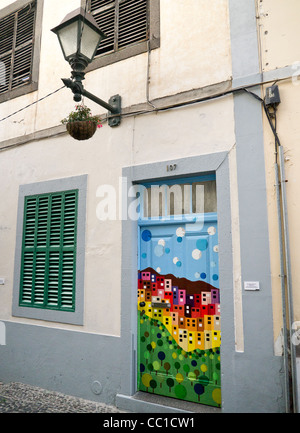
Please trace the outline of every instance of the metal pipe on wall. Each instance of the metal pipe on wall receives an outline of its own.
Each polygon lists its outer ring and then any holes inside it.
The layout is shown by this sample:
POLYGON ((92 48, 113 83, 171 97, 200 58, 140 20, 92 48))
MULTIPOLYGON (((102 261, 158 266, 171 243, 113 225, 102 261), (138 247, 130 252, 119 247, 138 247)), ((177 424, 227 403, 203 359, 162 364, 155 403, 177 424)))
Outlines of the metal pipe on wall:
POLYGON ((273 112, 270 112, 270 106, 267 106, 264 100, 254 93, 247 90, 248 89, 242 89, 261 102, 275 139, 276 158, 275 167, 276 188, 277 198, 277 206, 279 233, 280 261, 280 272, 282 296, 284 352, 285 393, 286 411, 291 412, 289 373, 289 358, 290 356, 291 364, 292 400, 294 413, 299 413, 298 395, 297 388, 296 349, 292 339, 293 323, 293 305, 292 294, 291 273, 289 247, 289 238, 287 209, 286 190, 285 185, 286 183, 284 165, 284 151, 279 139, 276 129, 276 116, 277 104, 271 104, 273 112), (287 321, 289 324, 289 344, 288 339, 287 321), (275 125, 273 125, 272 118, 275 118, 275 125), (279 167, 277 160, 279 155, 279 167), (286 304, 286 296, 288 301, 286 304), (290 350, 289 354, 288 345, 290 350))
POLYGON ((291 273, 290 256, 289 241, 288 218, 286 194, 286 182, 284 166, 284 152, 282 146, 278 146, 278 153, 280 165, 279 168, 280 173, 281 191, 282 224, 283 232, 285 255, 286 281, 287 294, 288 306, 288 312, 290 339, 291 372, 292 380, 293 405, 294 413, 298 413, 297 379, 296 362, 296 348, 292 340, 292 334, 294 318, 293 315, 293 307, 292 286, 291 273))
POLYGON ((277 204, 278 223, 279 237, 279 243, 280 265, 280 278, 281 282, 282 304, 283 328, 283 358, 284 368, 285 386, 284 390, 285 392, 285 396, 286 412, 289 413, 290 411, 290 392, 289 369, 288 346, 287 316, 286 311, 285 279, 284 260, 283 238, 282 221, 281 209, 280 196, 280 184, 278 163, 277 162, 274 164, 275 174, 275 181, 277 204))

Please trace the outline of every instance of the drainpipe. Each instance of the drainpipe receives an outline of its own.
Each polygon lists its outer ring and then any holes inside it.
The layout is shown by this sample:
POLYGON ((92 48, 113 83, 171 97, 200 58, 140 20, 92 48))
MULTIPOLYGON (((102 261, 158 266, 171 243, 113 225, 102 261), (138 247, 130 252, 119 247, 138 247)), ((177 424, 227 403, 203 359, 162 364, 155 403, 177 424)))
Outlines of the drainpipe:
POLYGON ((280 197, 280 188, 279 171, 278 164, 277 161, 274 165, 275 173, 275 181, 277 204, 278 225, 279 235, 279 242, 280 264, 280 277, 281 283, 282 305, 283 329, 283 357, 284 369, 285 385, 284 389, 285 395, 286 413, 290 413, 290 391, 289 368, 288 345, 287 318, 286 309, 285 281, 284 262, 283 240, 281 208, 280 197))
POLYGON ((291 366, 292 388, 293 402, 293 407, 294 413, 298 413, 297 379, 296 362, 296 348, 292 338, 293 322, 294 322, 293 311, 292 283, 291 276, 290 253, 289 244, 288 216, 287 209, 286 190, 285 186, 286 182, 284 166, 284 154, 282 146, 278 146, 278 153, 280 165, 280 174, 281 196, 282 224, 285 254, 286 283, 287 292, 289 327, 289 331, 291 366))

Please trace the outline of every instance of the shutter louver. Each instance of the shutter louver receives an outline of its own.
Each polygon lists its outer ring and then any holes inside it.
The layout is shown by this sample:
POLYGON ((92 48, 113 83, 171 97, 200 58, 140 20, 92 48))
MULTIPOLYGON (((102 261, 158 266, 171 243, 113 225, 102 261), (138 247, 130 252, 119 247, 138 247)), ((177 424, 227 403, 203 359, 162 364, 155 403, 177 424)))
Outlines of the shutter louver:
POLYGON ((118 43, 118 47, 121 48, 129 45, 135 43, 141 42, 147 39, 147 0, 128 0, 121 3, 119 7, 119 24, 118 43))
POLYGON ((25 198, 24 230, 20 298, 20 305, 53 309, 75 311, 75 271, 76 249, 77 211, 77 190, 25 198))
POLYGON ((37 239, 37 247, 46 247, 47 237, 47 225, 49 206, 48 201, 48 197, 43 197, 39 199, 38 206, 38 214, 37 231, 36 235, 37 239))
POLYGON ((66 194, 65 198, 64 217, 64 225, 63 240, 63 244, 65 247, 70 246, 74 246, 75 238, 75 227, 76 219, 75 221, 76 203, 76 197, 72 194, 66 194))
POLYGON ((9 15, 11 16, 6 17, 0 21, 1 32, 0 37, 0 56, 12 50, 13 46, 14 23, 14 15, 9 15))
POLYGON ((33 37, 34 21, 34 16, 35 10, 33 6, 29 4, 29 6, 20 11, 18 14, 17 28, 16 35, 16 46, 18 47, 25 43, 33 42, 32 41, 33 37))
POLYGON ((60 196, 56 196, 52 197, 51 215, 50 232, 50 247, 54 246, 58 247, 60 245, 61 229, 62 207, 62 197, 60 196))
POLYGON ((0 93, 3 93, 9 90, 10 86, 10 82, 11 68, 11 53, 0 58, 0 93))
POLYGON ((73 287, 74 265, 74 253, 70 251, 63 254, 62 279, 61 302, 62 307, 71 308, 73 303, 73 287))
POLYGON ((59 282, 59 252, 50 252, 49 255, 49 271, 48 282, 47 305, 49 306, 58 306, 58 302, 59 282))
POLYGON ((31 74, 32 52, 32 46, 28 46, 21 49, 17 50, 15 54, 14 62, 13 77, 12 84, 12 88, 15 88, 25 84, 31 80, 31 74))
POLYGON ((37 199, 33 198, 35 199, 29 199, 27 202, 26 212, 25 233, 25 248, 34 248, 35 228, 36 211, 37 207, 37 199))
POLYGON ((31 303, 31 300, 33 283, 32 279, 33 275, 33 254, 34 253, 30 252, 24 254, 23 261, 23 273, 22 290, 22 294, 21 301, 25 303, 31 303))
POLYGON ((104 33, 107 37, 102 40, 100 45, 96 53, 98 55, 110 52, 114 50, 114 41, 115 33, 114 29, 115 25, 115 12, 114 1, 111 5, 110 1, 110 7, 100 11, 94 14, 94 18, 96 21, 99 27, 104 33))
POLYGON ((37 304, 43 305, 44 301, 45 274, 46 254, 45 252, 37 252, 36 254, 35 267, 35 272, 34 293, 34 303, 37 304))
POLYGON ((91 6, 91 12, 93 12, 100 8, 104 6, 110 5, 110 4, 114 3, 115 0, 93 0, 91 6))

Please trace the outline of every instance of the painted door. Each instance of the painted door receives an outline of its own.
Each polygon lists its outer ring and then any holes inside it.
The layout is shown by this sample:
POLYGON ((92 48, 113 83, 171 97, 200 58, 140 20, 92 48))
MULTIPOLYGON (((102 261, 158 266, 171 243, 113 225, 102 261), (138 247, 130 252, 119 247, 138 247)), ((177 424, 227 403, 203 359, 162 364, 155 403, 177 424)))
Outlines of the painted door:
POLYGON ((220 368, 220 349, 221 341, 219 275, 218 268, 218 231, 216 214, 203 215, 204 221, 195 223, 180 221, 152 222, 140 224, 139 247, 138 304, 138 390, 213 406, 220 407, 221 403, 220 368))

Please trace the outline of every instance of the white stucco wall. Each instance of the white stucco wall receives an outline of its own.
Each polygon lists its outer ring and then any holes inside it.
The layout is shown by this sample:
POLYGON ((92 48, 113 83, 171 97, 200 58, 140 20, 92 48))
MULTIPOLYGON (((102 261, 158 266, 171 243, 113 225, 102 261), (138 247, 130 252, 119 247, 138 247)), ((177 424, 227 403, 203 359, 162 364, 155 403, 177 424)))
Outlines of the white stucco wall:
MULTIPOLYGON (((84 174, 88 174, 85 275, 85 313, 84 326, 77 329, 118 336, 120 331, 121 249, 121 220, 101 221, 96 217, 97 206, 103 199, 96 196, 98 187, 105 184, 112 185, 116 191, 117 207, 119 202, 119 181, 122 174, 122 167, 131 165, 179 158, 200 154, 229 150, 234 144, 234 126, 232 97, 210 103, 154 115, 147 115, 123 120, 121 126, 113 130, 106 124, 97 132, 93 138, 85 142, 79 142, 66 135, 34 142, 1 152, 0 165, 0 181, 6 198, 0 202, 0 243, 0 276, 6 278, 5 285, 0 287, 1 319, 34 323, 42 323, 38 321, 11 317, 11 310, 13 279, 18 192, 19 185, 84 174)), ((75 329, 74 325, 48 324, 52 326, 75 329)))
MULTIPOLYGON (((151 52, 150 79, 150 99, 157 98, 207 86, 229 80, 231 76, 230 37, 227 0, 213 0, 208 3, 204 0, 161 0, 161 47, 151 52)), ((62 86, 61 78, 70 78, 71 69, 64 59, 56 35, 50 30, 60 23, 67 14, 80 5, 80 0, 67 0, 63 2, 56 0, 44 0, 40 64, 39 91, 17 98, 0 105, 0 119, 13 112, 39 99, 62 86)), ((142 54, 88 73, 84 84, 86 89, 107 101, 113 94, 120 94, 122 98, 122 106, 126 107, 146 101, 146 93, 148 58, 147 54, 142 54)), ((65 89, 58 93, 7 120, 6 127, 0 129, 0 141, 5 140, 57 125, 74 107, 71 90, 65 89)), ((91 109, 95 112, 104 112, 102 108, 88 100, 91 109)), ((3 7, 14 2, 4 0, 3 7)))
MULTIPOLYGON (((30 143, 0 151, 0 180, 2 196, 0 203, 0 277, 5 277, 5 285, 0 287, 0 319, 118 336, 120 332, 121 292, 121 221, 99 221, 96 212, 100 198, 96 196, 99 185, 110 184, 119 194, 119 179, 122 175, 122 167, 189 156, 230 150, 235 144, 233 102, 231 95, 213 101, 153 114, 124 118, 119 128, 111 128, 105 123, 92 139, 85 142, 76 141, 66 134, 30 143), (88 173, 85 272, 85 306, 84 326, 78 326, 12 317, 11 312, 18 195, 19 185, 73 176, 88 173)), ((231 78, 230 43, 227 2, 223 0, 161 0, 161 47, 151 52, 150 98, 158 98, 220 83, 231 78)), ((39 88, 37 92, 0 104, 0 118, 51 92, 62 85, 60 78, 70 76, 69 67, 63 59, 56 37, 50 30, 62 20, 66 14, 76 6, 74 1, 45 0, 39 88)), ((86 74, 85 87, 106 101, 115 93, 122 95, 123 107, 146 102, 147 54, 143 54, 86 74)), ((71 90, 63 89, 58 93, 3 122, 0 132, 0 141, 9 139, 59 125, 60 120, 74 107, 71 90)), ((84 101, 95 112, 104 111, 90 101, 84 101)))
MULTIPOLYGON (((296 0, 263 0, 257 2, 260 19, 258 21, 260 33, 261 50, 261 63, 263 72, 269 72, 285 68, 287 79, 278 82, 281 101, 277 113, 277 131, 284 150, 285 160, 285 170, 287 181, 286 185, 289 231, 291 267, 291 277, 293 292, 294 320, 300 321, 300 297, 297 289, 300 283, 298 269, 298 247, 300 240, 300 233, 298 219, 300 208, 298 197, 298 190, 300 179, 298 167, 300 158, 299 146, 298 144, 300 131, 299 124, 299 105, 300 89, 299 72, 300 51, 298 42, 300 36, 299 31, 298 18, 300 10, 300 3, 296 0)), ((271 261, 271 267, 273 291, 274 325, 274 335, 275 339, 279 336, 282 325, 282 304, 281 299, 278 225, 276 201, 274 164, 275 160, 274 149, 274 138, 267 120, 264 116, 265 157, 267 182, 271 261)), ((269 83, 263 87, 263 97, 266 87, 273 83, 269 83)))
POLYGON ((298 19, 300 12, 300 4, 298 0, 256 0, 259 19, 259 34, 261 42, 261 53, 262 59, 261 63, 263 71, 269 71, 288 66, 300 61, 300 48, 298 42, 300 35, 299 23, 298 19))

